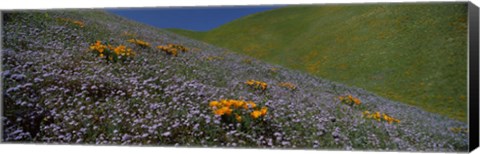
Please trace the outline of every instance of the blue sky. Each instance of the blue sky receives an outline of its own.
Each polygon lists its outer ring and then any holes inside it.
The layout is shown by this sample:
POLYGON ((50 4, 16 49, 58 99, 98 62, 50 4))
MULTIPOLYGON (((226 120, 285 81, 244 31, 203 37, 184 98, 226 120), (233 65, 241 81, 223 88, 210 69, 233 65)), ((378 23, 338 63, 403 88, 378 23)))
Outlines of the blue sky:
POLYGON ((271 10, 282 6, 229 6, 227 7, 189 7, 155 8, 131 8, 107 9, 107 11, 137 21, 161 28, 177 28, 198 31, 207 31, 241 17, 251 14, 264 11, 271 10))

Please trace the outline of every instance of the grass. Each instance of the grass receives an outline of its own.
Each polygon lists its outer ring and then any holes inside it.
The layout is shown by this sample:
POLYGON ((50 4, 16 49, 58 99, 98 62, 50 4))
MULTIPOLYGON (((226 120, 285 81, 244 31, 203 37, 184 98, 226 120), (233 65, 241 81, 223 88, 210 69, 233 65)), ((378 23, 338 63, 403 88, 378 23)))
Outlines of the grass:
POLYGON ((414 3, 410 4, 368 4, 346 5, 304 6, 290 6, 251 15, 241 18, 207 32, 196 32, 171 28, 172 32, 200 40, 269 62, 290 68, 304 71, 317 76, 349 85, 362 88, 393 100, 416 106, 430 112, 437 113, 466 122, 467 118, 467 21, 467 3, 414 3))

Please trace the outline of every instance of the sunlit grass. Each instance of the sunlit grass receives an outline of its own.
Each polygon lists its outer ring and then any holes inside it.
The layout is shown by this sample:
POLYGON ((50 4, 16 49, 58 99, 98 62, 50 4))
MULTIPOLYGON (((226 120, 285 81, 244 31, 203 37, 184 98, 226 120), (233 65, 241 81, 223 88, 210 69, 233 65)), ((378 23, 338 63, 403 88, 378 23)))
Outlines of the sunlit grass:
POLYGON ((204 41, 269 62, 304 71, 326 79, 366 89, 387 98, 420 107, 427 111, 441 114, 465 122, 467 118, 466 85, 467 61, 467 40, 466 5, 461 3, 433 3, 431 4, 376 4, 354 5, 302 6, 287 7, 248 16, 226 24, 207 32, 193 32, 184 30, 172 29, 176 33, 204 41))

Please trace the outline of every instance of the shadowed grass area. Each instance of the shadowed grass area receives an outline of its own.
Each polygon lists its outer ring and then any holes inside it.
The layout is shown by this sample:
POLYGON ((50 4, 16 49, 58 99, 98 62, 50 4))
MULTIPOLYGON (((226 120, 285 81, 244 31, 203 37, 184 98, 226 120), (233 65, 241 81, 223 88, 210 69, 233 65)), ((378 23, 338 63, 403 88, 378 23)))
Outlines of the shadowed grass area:
POLYGON ((467 120, 467 88, 467 7, 466 3, 419 3, 415 4, 372 4, 350 5, 298 6, 287 7, 255 14, 244 17, 207 32, 194 32, 185 30, 171 29, 173 32, 210 43, 269 62, 304 71, 331 80, 366 89, 385 97, 419 107, 431 112, 437 113, 463 121, 467 120))

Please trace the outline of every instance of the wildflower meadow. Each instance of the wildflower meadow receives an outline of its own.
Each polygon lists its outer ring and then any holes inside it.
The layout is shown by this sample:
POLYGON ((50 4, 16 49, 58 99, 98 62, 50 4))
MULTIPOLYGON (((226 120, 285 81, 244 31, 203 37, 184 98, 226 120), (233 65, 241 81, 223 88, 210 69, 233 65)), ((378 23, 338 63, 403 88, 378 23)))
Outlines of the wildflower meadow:
POLYGON ((403 151, 466 151, 468 146, 466 123, 385 98, 360 88, 348 86, 299 71, 268 63, 196 40, 191 39, 157 28, 123 18, 101 10, 60 10, 56 11, 17 11, 3 13, 2 32, 2 86, 3 93, 2 138, 3 142, 20 143, 89 144, 104 145, 142 145, 196 147, 284 148, 294 149, 388 150, 403 151))

